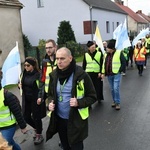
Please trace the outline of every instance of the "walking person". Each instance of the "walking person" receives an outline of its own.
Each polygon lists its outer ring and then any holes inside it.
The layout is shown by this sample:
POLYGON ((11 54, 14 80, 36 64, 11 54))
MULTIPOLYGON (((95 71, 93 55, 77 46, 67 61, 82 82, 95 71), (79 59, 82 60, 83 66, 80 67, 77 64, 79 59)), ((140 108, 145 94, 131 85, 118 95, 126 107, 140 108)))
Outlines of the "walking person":
POLYGON ((123 51, 117 50, 116 51, 115 46, 116 40, 113 39, 109 41, 107 47, 105 55, 104 53, 104 58, 102 70, 102 78, 104 78, 104 76, 107 76, 109 84, 110 84, 111 92, 113 100, 112 107, 115 107, 116 110, 120 110, 120 101, 121 103, 120 96, 120 87, 121 73, 124 69, 126 66, 126 61, 124 56, 122 52, 123 51))
POLYGON ((148 57, 150 53, 150 34, 147 34, 145 38, 143 38, 144 40, 144 45, 146 49, 145 61, 144 68, 145 69, 146 69, 147 61, 148 57))
POLYGON ((134 52, 134 47, 132 45, 132 40, 131 42, 131 46, 129 48, 128 46, 129 52, 128 65, 129 67, 129 60, 130 62, 130 67, 133 68, 133 52, 134 54, 133 50, 134 52))
POLYGON ((43 142, 44 139, 42 135, 42 129, 43 131, 42 124, 42 118, 46 116, 46 109, 45 104, 44 102, 39 104, 37 104, 37 101, 39 89, 40 70, 39 70, 37 61, 35 58, 31 57, 27 57, 25 60, 24 65, 24 70, 21 76, 21 82, 19 85, 20 89, 21 87, 23 92, 22 97, 22 102, 23 114, 26 121, 34 130, 35 131, 34 144, 37 145, 43 142))
POLYGON ((126 60, 126 67, 124 67, 124 69, 122 73, 121 73, 124 77, 126 74, 126 70, 128 66, 129 56, 129 49, 128 48, 124 48, 122 51, 124 56, 126 60))
POLYGON ((135 63, 137 67, 139 76, 142 76, 143 72, 143 70, 145 63, 145 61, 146 57, 145 59, 146 51, 146 50, 144 46, 142 45, 141 40, 139 40, 136 45, 134 51, 134 57, 135 63))
MULTIPOLYGON (((57 48, 56 42, 52 39, 48 39, 45 44, 45 47, 46 53, 45 57, 42 61, 42 69, 40 77, 40 81, 38 97, 37 102, 37 104, 46 103, 46 106, 48 110, 48 103, 47 99, 48 95, 49 85, 50 80, 49 75, 55 68, 56 70, 56 57, 55 55, 57 48)), ((62 143, 61 145, 60 141, 58 145, 62 148, 62 143)))
POLYGON ((96 90, 97 96, 97 100, 100 104, 101 100, 104 100, 103 93, 103 81, 101 77, 101 72, 103 61, 103 53, 101 51, 97 50, 96 51, 96 46, 94 42, 92 41, 88 41, 87 44, 88 50, 89 51, 84 54, 83 62, 82 66, 84 71, 85 70, 88 73, 91 78, 93 83, 96 90))
MULTIPOLYGON (((0 132, 5 140, 7 141, 10 146, 12 146, 13 150, 21 150, 20 146, 17 144, 13 138, 16 130, 17 124, 18 124, 21 129, 22 133, 26 133, 27 131, 26 127, 26 123, 24 119, 21 111, 21 107, 18 99, 14 94, 8 91, 3 88, 2 89, 1 81, 2 77, 2 73, 0 70, 0 132)), ((0 142, 2 142, 1 139, 0 142)))
POLYGON ((106 53, 107 45, 107 41, 103 41, 103 46, 106 53))
POLYGON ((89 111, 88 107, 92 105, 96 100, 96 93, 92 82, 90 78, 86 72, 82 69, 82 67, 76 65, 75 61, 72 56, 70 50, 65 47, 64 47, 57 50, 56 55, 57 67, 50 75, 51 82, 50 83, 49 92, 48 96, 50 101, 49 105, 49 109, 52 113, 51 112, 50 122, 46 133, 48 141, 54 134, 58 132, 61 142, 63 146, 63 150, 84 150, 83 141, 88 135, 88 123, 89 111))
POLYGON ((37 103, 39 104, 44 101, 45 102, 47 98, 48 89, 49 81, 50 81, 49 74, 50 73, 56 68, 55 54, 56 52, 57 46, 54 40, 52 39, 50 39, 46 41, 45 47, 46 53, 45 57, 42 62, 42 68, 40 80, 40 85, 39 89, 40 89, 38 94, 38 98, 37 103))

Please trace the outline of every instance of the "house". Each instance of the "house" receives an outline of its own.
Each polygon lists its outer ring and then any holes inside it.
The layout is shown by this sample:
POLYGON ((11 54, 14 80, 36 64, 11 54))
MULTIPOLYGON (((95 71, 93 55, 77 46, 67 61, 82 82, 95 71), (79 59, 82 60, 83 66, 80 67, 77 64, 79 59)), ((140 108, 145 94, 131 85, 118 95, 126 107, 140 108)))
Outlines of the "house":
POLYGON ((149 23, 149 22, 142 17, 137 14, 132 10, 128 7, 126 6, 124 6, 123 2, 120 3, 116 2, 117 7, 118 6, 124 11, 128 14, 127 19, 128 25, 128 29, 129 35, 133 37, 137 35, 141 30, 148 27, 149 23))
POLYGON ((2 67, 3 63, 6 58, 8 54, 16 45, 16 41, 18 41, 19 48, 21 56, 21 60, 24 61, 23 41, 22 34, 21 17, 20 10, 23 6, 21 3, 16 0, 0 0, 0 67, 2 67))
POLYGON ((142 14, 142 10, 139 10, 135 13, 137 14, 144 19, 147 20, 149 25, 148 26, 150 29, 150 16, 148 16, 143 13, 142 14))
POLYGON ((21 12, 22 22, 23 33, 29 38, 30 42, 33 46, 37 46, 40 39, 47 39, 51 38, 57 41, 57 33, 60 22, 65 20, 70 22, 70 23, 75 34, 76 40, 81 43, 85 44, 88 40, 92 40, 96 25, 98 24, 101 34, 103 40, 107 40, 112 38, 114 29, 122 22, 125 20, 127 14, 114 3, 110 0, 54 0, 39 0, 31 1, 19 0, 23 3, 24 7, 21 12))

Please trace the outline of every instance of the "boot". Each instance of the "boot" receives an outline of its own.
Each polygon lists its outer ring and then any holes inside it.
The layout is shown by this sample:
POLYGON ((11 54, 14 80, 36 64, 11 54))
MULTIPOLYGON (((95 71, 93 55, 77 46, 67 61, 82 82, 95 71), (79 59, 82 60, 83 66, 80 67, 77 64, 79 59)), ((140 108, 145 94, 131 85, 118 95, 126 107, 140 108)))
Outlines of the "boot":
POLYGON ((36 134, 36 139, 35 137, 34 144, 37 145, 38 145, 42 143, 44 139, 42 135, 43 134, 36 134))

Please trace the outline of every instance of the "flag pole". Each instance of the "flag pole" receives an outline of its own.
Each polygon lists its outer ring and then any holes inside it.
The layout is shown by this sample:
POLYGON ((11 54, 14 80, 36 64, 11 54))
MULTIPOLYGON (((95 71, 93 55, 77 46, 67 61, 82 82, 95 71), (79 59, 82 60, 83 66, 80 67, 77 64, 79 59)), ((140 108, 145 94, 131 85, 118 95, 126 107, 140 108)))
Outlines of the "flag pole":
MULTIPOLYGON (((20 88, 19 86, 20 96, 22 96, 22 90, 21 77, 20 72, 18 71, 19 82, 20 88)), ((16 45, 19 51, 18 41, 16 41, 16 45)), ((19 64, 20 68, 19 69, 21 72, 21 59, 20 62, 20 66, 19 64)))

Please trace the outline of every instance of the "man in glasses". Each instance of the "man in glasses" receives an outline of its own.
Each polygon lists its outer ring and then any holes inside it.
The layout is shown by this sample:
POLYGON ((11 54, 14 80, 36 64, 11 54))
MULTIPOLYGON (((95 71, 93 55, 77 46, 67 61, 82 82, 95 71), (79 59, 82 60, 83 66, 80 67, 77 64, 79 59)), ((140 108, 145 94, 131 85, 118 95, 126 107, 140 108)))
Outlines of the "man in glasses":
MULTIPOLYGON (((48 88, 50 80, 49 76, 49 72, 50 74, 55 68, 56 70, 56 62, 55 55, 57 48, 56 42, 52 39, 48 39, 45 44, 45 47, 46 53, 45 57, 42 62, 41 80, 40 81, 39 91, 37 103, 39 105, 44 102, 48 103, 47 102, 47 96, 49 88, 48 88)), ((58 144, 61 146, 61 143, 58 144)), ((46 105, 48 105, 47 103, 46 105)), ((44 110, 43 108, 42 110, 44 110)))
POLYGON ((45 47, 46 53, 45 57, 42 62, 42 68, 41 77, 40 88, 37 102, 39 105, 46 100, 48 91, 48 87, 50 79, 49 77, 49 73, 51 73, 56 67, 55 55, 57 47, 57 46, 54 40, 52 39, 50 39, 46 41, 45 47))

